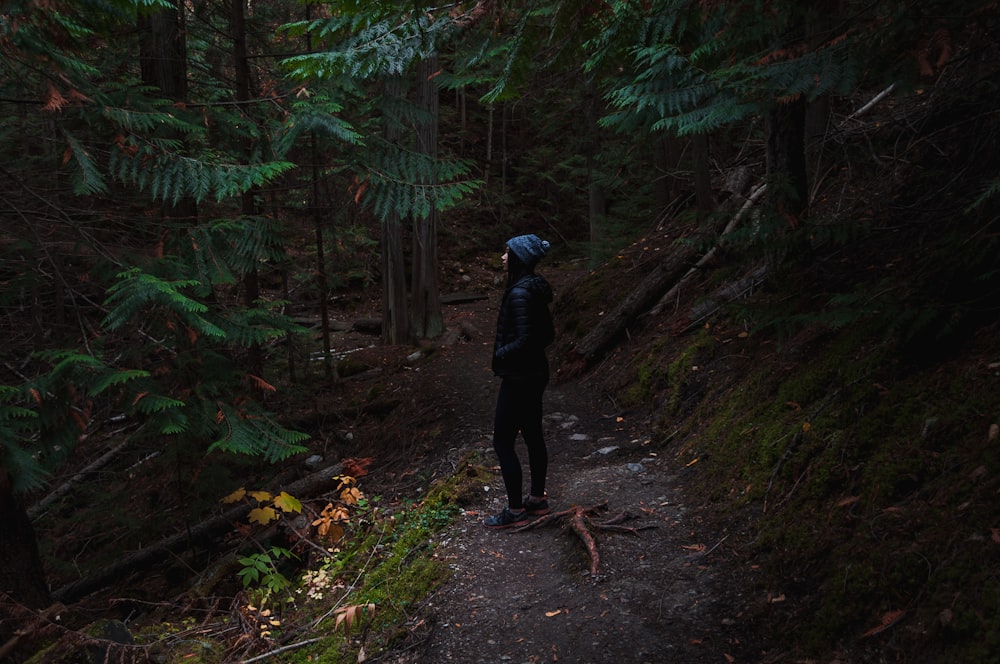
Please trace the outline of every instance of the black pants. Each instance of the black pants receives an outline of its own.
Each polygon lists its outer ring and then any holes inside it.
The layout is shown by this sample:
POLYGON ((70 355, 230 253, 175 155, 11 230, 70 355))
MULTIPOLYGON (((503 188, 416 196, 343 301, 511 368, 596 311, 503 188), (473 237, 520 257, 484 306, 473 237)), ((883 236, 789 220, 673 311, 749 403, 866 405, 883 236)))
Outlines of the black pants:
POLYGON ((527 446, 530 475, 530 495, 545 496, 545 491, 548 457, 542 426, 542 397, 548 382, 548 376, 529 378, 503 378, 497 399, 494 425, 493 444, 499 461, 510 508, 517 509, 523 507, 523 479, 522 468, 515 448, 516 434, 521 433, 527 446))

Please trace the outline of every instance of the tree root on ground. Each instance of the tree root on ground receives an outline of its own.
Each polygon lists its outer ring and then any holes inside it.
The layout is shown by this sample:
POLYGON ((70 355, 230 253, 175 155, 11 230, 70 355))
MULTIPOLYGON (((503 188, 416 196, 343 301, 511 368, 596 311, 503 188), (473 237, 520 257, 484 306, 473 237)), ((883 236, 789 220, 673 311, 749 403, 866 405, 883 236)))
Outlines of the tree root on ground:
POLYGON ((637 535, 639 530, 657 527, 651 524, 633 527, 620 525, 634 517, 625 510, 612 518, 597 522, 591 519, 592 515, 608 509, 607 501, 588 507, 574 505, 563 511, 549 513, 513 530, 515 533, 547 525, 566 518, 570 528, 582 541, 587 551, 590 561, 590 567, 589 571, 592 578, 597 577, 600 563, 600 555, 591 529, 618 532, 625 532, 637 535))

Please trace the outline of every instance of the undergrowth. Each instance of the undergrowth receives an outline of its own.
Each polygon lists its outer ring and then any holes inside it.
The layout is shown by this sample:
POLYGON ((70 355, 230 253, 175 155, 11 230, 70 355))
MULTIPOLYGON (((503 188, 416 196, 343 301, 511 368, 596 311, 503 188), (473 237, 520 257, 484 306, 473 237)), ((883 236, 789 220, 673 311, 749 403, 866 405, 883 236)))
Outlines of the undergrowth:
POLYGON ((892 342, 872 343, 870 331, 860 324, 834 333, 803 334, 776 345, 756 336, 740 338, 737 326, 702 333, 665 347, 661 339, 637 362, 639 375, 631 389, 648 391, 660 410, 661 445, 674 453, 677 465, 693 468, 705 497, 726 520, 750 519, 747 553, 760 568, 756 582, 763 596, 783 598, 781 603, 761 603, 752 619, 764 633, 787 635, 772 647, 812 657, 836 650, 850 659, 864 660, 867 652, 925 653, 928 661, 991 661, 1000 635, 1000 597, 995 552, 1000 543, 1000 513, 994 499, 1000 487, 1000 455, 989 431, 1000 415, 995 397, 1000 378, 988 355, 992 342, 984 336, 966 360, 927 366, 904 363, 892 342), (693 393, 697 401, 678 408, 693 393), (793 622, 793 632, 780 628, 793 622))
MULTIPOLYGON (((447 529, 489 477, 482 462, 470 454, 459 464, 456 472, 432 485, 423 497, 383 506, 378 496, 367 497, 353 477, 342 476, 338 494, 313 520, 310 536, 287 549, 261 543, 258 553, 248 554, 237 560, 245 587, 231 601, 228 611, 217 602, 210 611, 170 609, 168 621, 122 628, 135 642, 116 644, 103 635, 96 635, 108 661, 213 664, 234 661, 280 661, 287 664, 356 662, 405 647, 420 624, 418 605, 449 576, 449 566, 434 556, 436 548, 447 535, 447 529)), ((239 491, 226 498, 230 502, 252 498, 258 506, 250 518, 262 525, 282 520, 300 507, 292 496, 239 491)), ((87 647, 86 635, 69 634, 38 653, 32 662, 75 661, 73 653, 87 647)), ((106 629, 105 622, 92 629, 106 629)))

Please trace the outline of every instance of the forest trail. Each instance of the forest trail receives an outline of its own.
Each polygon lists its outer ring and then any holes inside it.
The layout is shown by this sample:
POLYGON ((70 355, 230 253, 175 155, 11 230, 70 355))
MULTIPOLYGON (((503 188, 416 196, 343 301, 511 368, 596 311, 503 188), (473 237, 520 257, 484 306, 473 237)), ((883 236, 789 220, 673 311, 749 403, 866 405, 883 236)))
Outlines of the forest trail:
MULTIPOLYGON (((590 575, 591 559, 580 536, 568 528, 568 517, 535 528, 494 530, 483 527, 481 519, 502 509, 506 501, 498 466, 477 504, 470 506, 442 536, 436 555, 448 564, 453 575, 422 607, 419 621, 424 638, 402 661, 411 662, 685 662, 761 661, 743 656, 748 646, 740 619, 746 599, 733 579, 752 573, 749 562, 737 559, 728 534, 716 532, 686 497, 685 483, 696 478, 696 469, 672 470, 677 464, 652 453, 644 423, 617 416, 597 388, 584 379, 551 384, 545 395, 545 428, 550 459, 548 492, 553 512, 607 505, 592 514, 588 529, 593 535, 599 560, 598 575, 590 575), (596 524, 623 514, 634 533, 597 529, 596 524)), ((463 318, 480 332, 478 338, 440 350, 443 356, 424 366, 422 379, 452 424, 447 463, 455 465, 472 449, 486 459, 495 459, 491 442, 493 401, 500 382, 489 371, 491 315, 488 305, 452 309, 450 325, 463 318)), ((518 451, 525 462, 524 443, 518 439, 518 451)))

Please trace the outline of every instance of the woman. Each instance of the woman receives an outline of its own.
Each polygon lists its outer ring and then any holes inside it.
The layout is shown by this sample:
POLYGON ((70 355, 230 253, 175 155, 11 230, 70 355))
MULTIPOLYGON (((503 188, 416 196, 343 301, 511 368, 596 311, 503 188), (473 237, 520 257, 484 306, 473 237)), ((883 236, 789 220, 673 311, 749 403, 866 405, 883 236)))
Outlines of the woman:
POLYGON ((548 459, 542 426, 542 396, 549 380, 549 366, 544 349, 554 340, 554 329, 548 304, 553 300, 552 288, 543 277, 534 273, 534 269, 551 245, 533 234, 516 236, 508 241, 502 259, 508 273, 507 286, 499 309, 492 365, 493 373, 502 378, 496 405, 493 443, 500 465, 509 505, 497 515, 485 519, 484 524, 492 528, 502 528, 524 523, 530 516, 548 513, 549 509, 545 489, 548 459), (530 474, 530 493, 525 498, 522 493, 522 468, 514 446, 518 431, 522 434, 527 448, 530 474))

